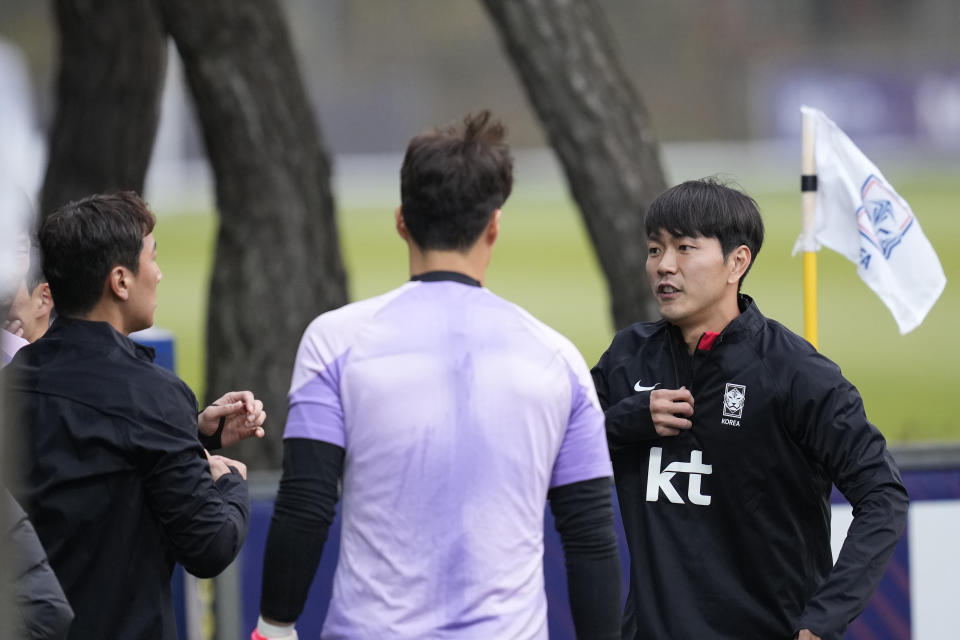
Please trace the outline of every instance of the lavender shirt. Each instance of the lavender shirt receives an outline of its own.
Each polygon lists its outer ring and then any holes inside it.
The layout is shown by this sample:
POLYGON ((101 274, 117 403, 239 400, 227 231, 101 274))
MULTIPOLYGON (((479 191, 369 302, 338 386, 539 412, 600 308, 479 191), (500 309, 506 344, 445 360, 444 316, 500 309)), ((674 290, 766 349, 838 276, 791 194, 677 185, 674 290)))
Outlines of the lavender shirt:
POLYGON ((343 528, 333 596, 323 631, 323 638, 548 638, 542 565, 544 505, 548 488, 612 475, 601 412, 585 361, 569 341, 519 308, 484 289, 451 281, 407 283, 392 292, 321 315, 307 329, 300 344, 293 376, 285 437, 322 440, 345 448, 342 504, 343 528))
POLYGON ((6 366, 12 359, 19 349, 28 344, 28 341, 3 329, 0 329, 0 367, 6 366))

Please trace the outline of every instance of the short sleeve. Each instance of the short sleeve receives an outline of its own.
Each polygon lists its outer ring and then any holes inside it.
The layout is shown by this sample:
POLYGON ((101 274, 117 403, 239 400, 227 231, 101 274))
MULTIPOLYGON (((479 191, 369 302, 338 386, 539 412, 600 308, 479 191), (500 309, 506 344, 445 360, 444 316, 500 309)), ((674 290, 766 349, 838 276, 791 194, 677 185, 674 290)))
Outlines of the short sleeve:
POLYGON ((333 362, 300 387, 292 392, 289 399, 289 409, 284 438, 303 438, 323 441, 345 448, 346 444, 344 414, 340 393, 340 376, 343 362, 346 358, 345 354, 333 362))
POLYGON ((577 375, 574 371, 570 371, 570 388, 571 398, 569 418, 559 452, 553 468, 550 486, 552 488, 595 478, 612 476, 612 469, 604 429, 604 415, 600 408, 589 372, 583 364, 581 375, 577 375))
POLYGON ((316 319, 306 330, 299 346, 293 373, 284 438, 301 438, 322 441, 345 448, 346 442, 344 413, 340 392, 341 373, 349 352, 339 339, 339 323, 332 322, 329 313, 316 319))

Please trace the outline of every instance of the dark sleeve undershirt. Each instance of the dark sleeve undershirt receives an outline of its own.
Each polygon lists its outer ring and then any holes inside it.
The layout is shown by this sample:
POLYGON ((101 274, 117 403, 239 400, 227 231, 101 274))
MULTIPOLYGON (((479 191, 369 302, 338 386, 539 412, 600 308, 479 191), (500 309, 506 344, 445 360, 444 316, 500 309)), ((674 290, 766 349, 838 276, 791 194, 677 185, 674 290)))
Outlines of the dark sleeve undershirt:
MULTIPOLYGON (((276 500, 265 552, 260 611, 263 616, 277 622, 293 624, 302 612, 335 511, 338 482, 342 473, 344 452, 341 447, 320 441, 292 438, 284 441, 283 474, 276 500)), ((578 638, 619 638, 620 570, 617 545, 613 527, 609 478, 599 478, 553 488, 548 495, 564 548, 571 607, 578 638)))
POLYGON ((301 614, 315 573, 318 566, 338 499, 338 483, 343 470, 344 448, 329 443, 310 439, 290 438, 284 440, 283 472, 276 499, 265 551, 260 610, 262 616, 276 622, 293 623, 301 614))
POLYGON ((620 638, 620 567, 617 542, 613 526, 610 479, 605 477, 564 485, 550 490, 548 498, 564 548, 570 605, 577 639, 611 640, 620 638))

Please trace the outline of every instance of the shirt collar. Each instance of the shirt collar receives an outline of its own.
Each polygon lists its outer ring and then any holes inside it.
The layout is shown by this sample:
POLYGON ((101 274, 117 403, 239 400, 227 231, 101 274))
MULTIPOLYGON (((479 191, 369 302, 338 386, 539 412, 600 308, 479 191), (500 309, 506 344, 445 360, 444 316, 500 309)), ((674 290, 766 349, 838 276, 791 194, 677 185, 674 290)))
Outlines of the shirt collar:
POLYGON ((114 329, 109 323, 101 321, 92 321, 73 317, 57 316, 47 333, 52 337, 59 336, 66 341, 91 341, 100 342, 107 341, 115 344, 130 355, 139 359, 153 362, 155 355, 155 350, 150 347, 137 343, 114 329))
POLYGON ((482 284, 477 280, 460 272, 437 270, 435 271, 430 271, 415 275, 410 278, 411 281, 435 282, 442 281, 452 281, 481 288, 482 284))

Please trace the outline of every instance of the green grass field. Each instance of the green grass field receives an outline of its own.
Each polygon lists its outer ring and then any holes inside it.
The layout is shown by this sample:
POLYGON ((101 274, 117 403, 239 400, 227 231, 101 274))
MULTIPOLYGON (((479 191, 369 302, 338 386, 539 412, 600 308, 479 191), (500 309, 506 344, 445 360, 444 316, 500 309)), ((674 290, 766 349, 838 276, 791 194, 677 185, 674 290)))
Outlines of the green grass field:
MULTIPOLYGON (((820 347, 862 391, 868 416, 892 442, 960 440, 960 427, 953 422, 953 387, 960 379, 951 372, 960 360, 960 338, 956 332, 960 298, 953 276, 960 275, 960 219, 955 210, 960 198, 960 182, 953 176, 903 181, 890 176, 901 195, 910 203, 925 232, 937 250, 948 279, 947 288, 923 324, 907 336, 901 336, 889 311, 857 276, 855 266, 827 249, 819 255, 820 347)), ((575 208, 570 202, 546 203, 517 191, 504 210, 501 236, 486 283, 492 291, 517 303, 570 338, 592 366, 613 337, 605 284, 575 208)), ((163 275, 156 324, 176 334, 179 373, 201 396, 203 389, 205 303, 216 221, 211 214, 161 216, 156 232, 163 275)), ((761 311, 802 333, 801 258, 789 255, 800 227, 798 193, 765 193, 753 189, 765 218, 768 236, 743 289, 756 299, 761 311)), ((393 231, 392 206, 381 210, 341 208, 339 220, 352 300, 385 292, 407 280, 406 248, 393 231)))

